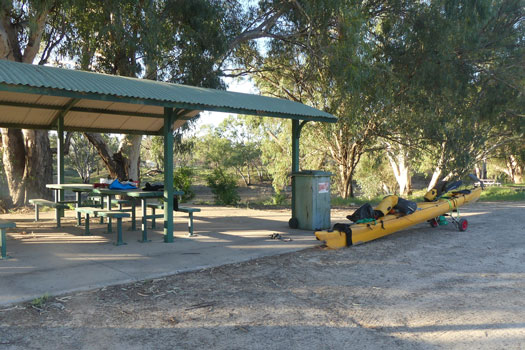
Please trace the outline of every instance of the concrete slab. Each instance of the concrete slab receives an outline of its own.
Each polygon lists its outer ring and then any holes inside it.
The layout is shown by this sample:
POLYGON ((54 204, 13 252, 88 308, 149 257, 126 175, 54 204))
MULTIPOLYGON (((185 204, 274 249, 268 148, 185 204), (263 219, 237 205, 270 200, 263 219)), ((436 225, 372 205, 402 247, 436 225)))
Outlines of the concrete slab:
MULTIPOLYGON (((293 230, 288 227, 290 210, 258 210, 218 207, 200 207, 202 211, 194 217, 195 237, 187 237, 187 216, 176 212, 175 231, 176 242, 168 244, 164 243, 161 229, 149 230, 150 243, 139 243, 140 231, 130 231, 130 221, 124 221, 124 246, 115 246, 116 234, 106 234, 106 225, 94 220, 91 226, 93 236, 83 236, 83 227, 75 227, 75 211, 68 211, 60 229, 54 227, 54 211, 42 213, 40 222, 34 223, 32 213, 0 215, 1 219, 8 219, 17 223, 17 228, 8 232, 7 248, 9 259, 0 261, 0 306, 34 299, 45 294, 54 295, 141 280, 156 278, 177 273, 244 261, 264 256, 275 255, 300 250, 318 245, 312 231, 293 230), (278 233, 292 241, 269 239, 272 233, 278 233)), ((160 219, 156 227, 162 226, 160 219)))

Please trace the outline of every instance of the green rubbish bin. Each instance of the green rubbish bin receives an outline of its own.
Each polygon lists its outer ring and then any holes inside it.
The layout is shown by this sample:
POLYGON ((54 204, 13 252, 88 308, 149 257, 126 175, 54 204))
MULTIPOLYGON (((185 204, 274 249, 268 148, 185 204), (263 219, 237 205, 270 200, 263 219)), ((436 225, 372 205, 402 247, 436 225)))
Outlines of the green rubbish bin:
POLYGON ((289 222, 290 227, 310 230, 325 229, 330 228, 330 211, 331 207, 330 196, 330 177, 332 174, 328 172, 312 170, 303 171, 292 173, 292 183, 295 201, 292 204, 292 217, 289 222))

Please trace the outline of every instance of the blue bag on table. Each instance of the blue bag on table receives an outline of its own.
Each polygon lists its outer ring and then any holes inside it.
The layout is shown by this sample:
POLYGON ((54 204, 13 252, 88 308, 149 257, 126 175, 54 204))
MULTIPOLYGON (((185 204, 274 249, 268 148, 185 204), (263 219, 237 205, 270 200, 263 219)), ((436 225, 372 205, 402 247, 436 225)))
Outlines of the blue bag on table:
POLYGON ((124 190, 133 189, 137 189, 137 187, 133 185, 129 184, 123 184, 118 181, 118 179, 116 179, 110 184, 109 189, 118 190, 124 190))

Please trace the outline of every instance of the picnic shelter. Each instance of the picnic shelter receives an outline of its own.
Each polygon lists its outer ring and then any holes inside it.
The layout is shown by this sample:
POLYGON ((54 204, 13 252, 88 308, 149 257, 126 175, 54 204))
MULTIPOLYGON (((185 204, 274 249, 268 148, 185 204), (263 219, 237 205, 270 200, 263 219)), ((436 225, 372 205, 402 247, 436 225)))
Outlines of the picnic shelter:
MULTIPOLYGON (((302 127, 310 121, 335 123, 338 119, 331 114, 297 102, 264 96, 196 87, 170 83, 52 67, 27 64, 4 60, 0 60, 0 127, 10 128, 56 130, 58 135, 57 146, 57 184, 64 184, 64 131, 154 135, 164 136, 164 167, 164 242, 173 242, 173 143, 172 132, 203 111, 211 111, 291 119, 292 125, 292 173, 299 171, 299 140, 302 127)), ((292 181, 292 209, 296 194, 295 186, 292 181)))

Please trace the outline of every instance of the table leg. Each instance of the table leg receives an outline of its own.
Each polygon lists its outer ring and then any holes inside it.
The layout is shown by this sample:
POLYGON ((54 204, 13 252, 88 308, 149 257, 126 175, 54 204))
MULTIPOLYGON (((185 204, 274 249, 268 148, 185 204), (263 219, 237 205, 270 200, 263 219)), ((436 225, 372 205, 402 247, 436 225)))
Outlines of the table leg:
MULTIPOLYGON (((108 201, 107 202, 107 210, 110 211, 111 209, 112 196, 110 193, 107 197, 108 201)), ((112 220, 109 216, 107 219, 108 229, 108 233, 111 233, 112 221, 112 220)))
POLYGON ((1 255, 0 259, 5 259, 7 258, 6 245, 6 229, 4 228, 0 228, 0 243, 1 255))
POLYGON ((151 241, 147 239, 147 199, 145 198, 141 198, 142 216, 142 240, 138 241, 144 243, 151 241))
MULTIPOLYGON (((81 201, 81 192, 77 192, 79 191, 75 192, 76 196, 76 208, 80 208, 82 204, 81 201)), ((79 212, 77 212, 77 226, 81 226, 82 224, 81 217, 81 213, 79 212)))
MULTIPOLYGON (((100 208, 103 209, 104 207, 104 197, 103 195, 99 195, 100 203, 100 208)), ((104 220, 103 222, 104 219, 101 215, 100 218, 100 224, 103 224, 104 220)))
MULTIPOLYGON (((61 209, 57 206, 55 209, 55 218, 57 222, 58 227, 60 227, 59 223, 61 214, 61 209)), ((59 189, 55 189, 54 192, 54 202, 58 204, 60 197, 60 191, 59 189)))
POLYGON ((131 216, 132 223, 131 226, 131 230, 134 231, 136 230, 136 202, 134 198, 132 198, 131 203, 131 211, 132 209, 131 216))

